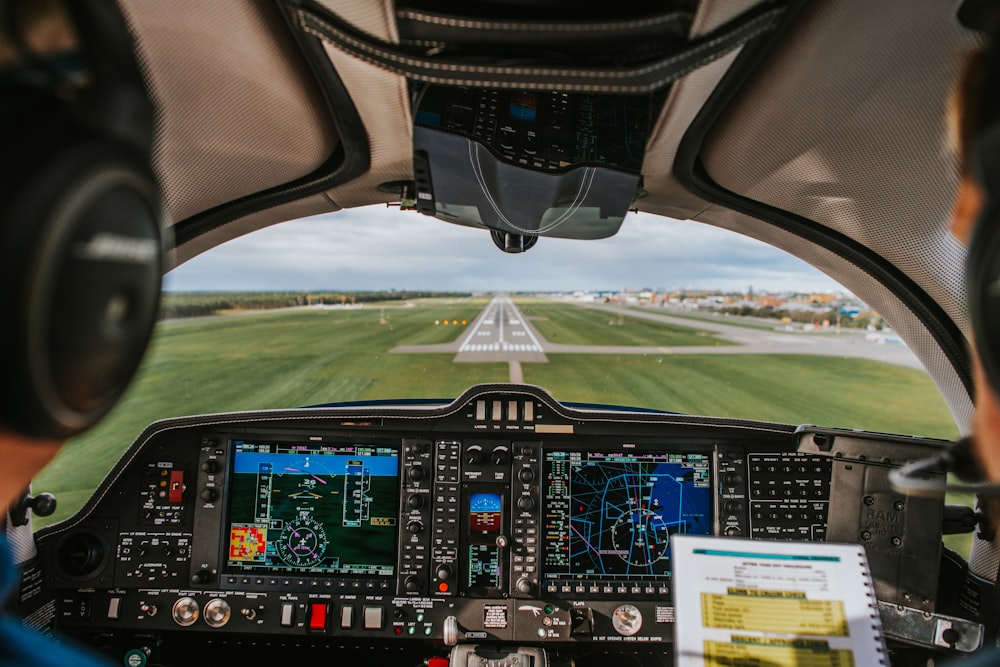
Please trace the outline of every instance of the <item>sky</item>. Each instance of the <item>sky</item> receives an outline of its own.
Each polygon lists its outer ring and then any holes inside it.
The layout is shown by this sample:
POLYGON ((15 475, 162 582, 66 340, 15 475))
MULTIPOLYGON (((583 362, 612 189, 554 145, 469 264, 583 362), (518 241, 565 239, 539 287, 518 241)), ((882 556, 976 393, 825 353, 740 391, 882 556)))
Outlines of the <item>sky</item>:
POLYGON ((638 213, 629 213, 617 235, 607 239, 586 241, 540 238, 536 246, 522 255, 508 255, 495 247, 485 230, 462 227, 419 214, 379 205, 325 214, 272 226, 232 241, 188 261, 165 276, 166 291, 319 291, 323 290, 542 291, 615 290, 644 287, 658 290, 707 289, 730 291, 843 291, 835 281, 790 255, 746 236, 691 221, 681 221, 638 213))

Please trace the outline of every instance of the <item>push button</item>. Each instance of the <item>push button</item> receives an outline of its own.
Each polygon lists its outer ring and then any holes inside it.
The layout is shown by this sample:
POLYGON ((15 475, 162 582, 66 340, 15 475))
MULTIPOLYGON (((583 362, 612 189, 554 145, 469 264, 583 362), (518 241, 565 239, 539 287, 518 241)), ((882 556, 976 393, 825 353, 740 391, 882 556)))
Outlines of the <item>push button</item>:
POLYGON ((340 627, 343 629, 349 629, 353 628, 354 622, 354 610, 353 605, 345 605, 341 608, 340 623, 340 627))
POLYGON ((384 618, 384 609, 380 606, 366 606, 364 609, 364 629, 369 630, 380 630, 383 628, 384 618))

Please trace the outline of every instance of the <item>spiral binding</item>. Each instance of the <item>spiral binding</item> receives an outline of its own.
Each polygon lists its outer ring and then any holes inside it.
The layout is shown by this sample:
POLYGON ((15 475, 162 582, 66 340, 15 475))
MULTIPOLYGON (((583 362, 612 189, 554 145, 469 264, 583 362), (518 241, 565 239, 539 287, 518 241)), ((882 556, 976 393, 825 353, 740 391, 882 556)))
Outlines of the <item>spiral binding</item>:
POLYGON ((877 599, 874 592, 874 586, 869 565, 867 559, 867 555, 864 547, 858 546, 859 566, 865 575, 864 585, 866 589, 866 595, 869 601, 868 606, 871 611, 870 617, 872 621, 871 627, 877 641, 876 651, 882 656, 879 660, 879 665, 888 665, 887 650, 881 622, 881 618, 878 608, 877 599))

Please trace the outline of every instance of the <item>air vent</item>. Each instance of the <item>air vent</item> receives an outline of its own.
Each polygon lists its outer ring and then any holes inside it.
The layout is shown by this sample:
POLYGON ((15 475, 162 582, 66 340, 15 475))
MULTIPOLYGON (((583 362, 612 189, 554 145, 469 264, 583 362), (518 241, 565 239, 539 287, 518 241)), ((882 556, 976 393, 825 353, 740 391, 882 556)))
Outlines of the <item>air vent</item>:
POLYGON ((103 570, 108 560, 109 548, 105 539, 97 533, 90 531, 75 531, 65 536, 56 547, 55 554, 55 562, 57 570, 62 577, 69 580, 80 581, 94 578, 103 570))

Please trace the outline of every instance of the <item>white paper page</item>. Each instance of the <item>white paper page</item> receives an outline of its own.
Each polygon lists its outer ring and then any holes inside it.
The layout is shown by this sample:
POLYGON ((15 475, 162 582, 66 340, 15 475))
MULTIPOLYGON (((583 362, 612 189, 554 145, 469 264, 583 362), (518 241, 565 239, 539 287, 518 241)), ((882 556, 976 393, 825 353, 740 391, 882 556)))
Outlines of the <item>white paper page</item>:
POLYGON ((874 667, 885 663, 885 650, 877 607, 863 549, 857 545, 796 542, 770 542, 683 535, 675 535, 672 540, 674 604, 676 608, 675 649, 677 666, 723 665, 767 665, 777 667, 874 667))

